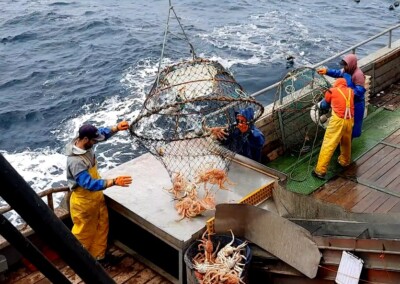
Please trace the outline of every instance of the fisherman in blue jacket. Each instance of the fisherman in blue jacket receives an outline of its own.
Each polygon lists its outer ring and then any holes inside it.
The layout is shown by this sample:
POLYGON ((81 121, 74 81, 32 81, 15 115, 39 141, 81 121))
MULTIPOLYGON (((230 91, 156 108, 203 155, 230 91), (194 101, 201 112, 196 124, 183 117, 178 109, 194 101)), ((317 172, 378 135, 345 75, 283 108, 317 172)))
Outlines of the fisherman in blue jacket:
POLYGON ((341 64, 344 68, 339 70, 335 69, 320 68, 316 71, 321 75, 326 75, 334 78, 338 78, 342 77, 347 81, 347 86, 353 89, 354 93, 354 124, 352 134, 352 138, 356 138, 361 136, 362 126, 364 116, 365 106, 365 76, 361 69, 357 65, 357 57, 353 54, 348 54, 341 60, 341 64))
POLYGON ((261 151, 265 141, 265 138, 262 132, 255 126, 253 121, 254 117, 254 112, 253 108, 249 107, 238 111, 240 112, 235 112, 236 120, 236 124, 235 124, 228 128, 218 127, 212 128, 211 131, 212 135, 222 142, 220 143, 232 151, 247 157, 256 161, 260 163, 261 157, 261 151))

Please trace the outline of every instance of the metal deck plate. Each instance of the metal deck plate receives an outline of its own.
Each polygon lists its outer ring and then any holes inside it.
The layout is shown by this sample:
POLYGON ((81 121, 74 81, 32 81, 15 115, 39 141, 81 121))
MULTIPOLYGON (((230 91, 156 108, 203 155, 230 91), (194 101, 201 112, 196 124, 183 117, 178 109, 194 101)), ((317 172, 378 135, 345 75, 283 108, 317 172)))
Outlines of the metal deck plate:
MULTIPOLYGON (((103 174, 103 178, 114 178, 120 175, 131 175, 133 179, 132 184, 126 188, 115 186, 104 191, 105 194, 108 198, 108 205, 112 208, 140 226, 178 250, 185 249, 194 238, 197 238, 204 228, 207 220, 214 215, 215 211, 209 211, 202 215, 191 219, 181 219, 174 206, 174 202, 170 194, 165 190, 172 187, 171 181, 166 170, 160 161, 150 154, 145 154, 137 158, 121 165, 103 174)), ((266 184, 270 183, 275 180, 270 176, 232 161, 228 175, 229 179, 236 185, 228 185, 229 191, 215 189, 217 204, 222 203, 237 203, 244 197, 266 184)))

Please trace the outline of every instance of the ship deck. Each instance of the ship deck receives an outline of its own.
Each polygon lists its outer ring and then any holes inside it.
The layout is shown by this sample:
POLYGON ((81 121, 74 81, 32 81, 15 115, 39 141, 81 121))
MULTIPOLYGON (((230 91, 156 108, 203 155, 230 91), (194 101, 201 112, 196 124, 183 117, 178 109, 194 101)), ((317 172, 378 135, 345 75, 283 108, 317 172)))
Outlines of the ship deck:
POLYGON ((382 113, 372 113, 360 140, 353 143, 355 147, 362 147, 367 141, 369 149, 357 158, 348 168, 341 171, 316 191, 312 193, 312 197, 328 203, 333 203, 345 209, 346 211, 358 213, 396 213, 400 212, 400 91, 400 85, 395 84, 385 92, 385 96, 376 96, 370 101, 371 105, 382 113), (380 117, 385 120, 380 122, 380 117))
MULTIPOLYGON (((172 213, 166 214, 165 210, 172 210, 173 206, 163 199, 169 198, 159 188, 170 186, 167 176, 161 168, 146 172, 141 162, 140 167, 133 169, 137 176, 134 191, 121 195, 121 189, 108 192, 112 237, 119 240, 124 239, 127 246, 113 246, 111 250, 113 254, 119 257, 120 261, 112 266, 104 267, 116 283, 146 283, 150 284, 185 283, 182 258, 186 246, 204 229, 205 222, 210 216, 203 216, 201 221, 189 221, 179 222, 172 213), (156 172, 165 176, 164 184, 157 184, 150 176, 156 172), (152 250, 156 249, 158 253, 151 255, 145 255, 147 243, 152 243, 152 250), (150 184, 159 186, 152 194, 147 186, 150 184), (178 230, 185 224, 190 230, 178 230), (161 259, 165 260, 161 264, 153 265, 161 259), (135 242, 137 247, 128 248, 135 242), (139 181, 148 180, 147 185, 139 181)), ((346 169, 331 167, 328 181, 322 181, 310 176, 302 181, 310 196, 321 201, 337 205, 350 212, 365 213, 400 213, 400 85, 393 85, 384 96, 374 98, 369 102, 374 110, 365 122, 363 136, 354 141, 354 162, 346 169)), ((3 274, 2 283, 51 283, 40 271, 32 271, 22 264, 3 274)), ((271 177, 252 169, 248 169, 238 182, 237 188, 241 187, 241 183, 250 183, 253 191, 269 182, 271 177)), ((79 276, 60 259, 52 261, 72 283, 83 283, 79 276)), ((309 174, 309 160, 303 158, 303 165, 296 164, 291 156, 285 161, 281 161, 280 167, 274 169, 284 173, 293 173, 291 168, 281 168, 286 164, 297 165, 309 174)), ((232 192, 226 192, 221 197, 223 202, 236 202, 250 192, 244 191, 236 195, 232 192)), ((290 181, 290 175, 287 184, 288 190, 298 191, 299 181, 290 181)), ((238 165, 234 165, 233 171, 238 171, 238 165)), ((268 166, 280 164, 275 162, 268 166)), ((109 173, 114 174, 115 169, 109 173)), ((126 169, 127 165, 121 167, 126 169)))
MULTIPOLYGON (((170 284, 171 282, 151 268, 144 264, 139 260, 116 246, 113 246, 110 250, 110 252, 117 261, 111 265, 104 265, 104 268, 116 283, 154 284, 170 284)), ((3 279, 0 278, 0 282, 6 284, 14 283, 15 284, 44 284, 51 283, 42 273, 29 266, 20 264, 16 267, 5 274, 3 279)), ((66 277, 72 284, 84 283, 82 280, 62 259, 54 257, 53 263, 66 277)))

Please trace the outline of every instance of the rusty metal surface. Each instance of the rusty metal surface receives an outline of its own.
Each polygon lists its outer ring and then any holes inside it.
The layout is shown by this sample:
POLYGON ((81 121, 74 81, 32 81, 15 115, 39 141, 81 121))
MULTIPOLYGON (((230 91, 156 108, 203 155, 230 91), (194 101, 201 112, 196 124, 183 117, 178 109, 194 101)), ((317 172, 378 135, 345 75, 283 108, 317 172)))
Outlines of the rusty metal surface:
POLYGON ((218 233, 225 233, 231 229, 235 235, 241 236, 257 245, 298 270, 310 278, 314 278, 317 273, 321 255, 317 246, 309 232, 303 228, 276 214, 254 206, 242 204, 219 204, 216 209, 215 230, 218 233))

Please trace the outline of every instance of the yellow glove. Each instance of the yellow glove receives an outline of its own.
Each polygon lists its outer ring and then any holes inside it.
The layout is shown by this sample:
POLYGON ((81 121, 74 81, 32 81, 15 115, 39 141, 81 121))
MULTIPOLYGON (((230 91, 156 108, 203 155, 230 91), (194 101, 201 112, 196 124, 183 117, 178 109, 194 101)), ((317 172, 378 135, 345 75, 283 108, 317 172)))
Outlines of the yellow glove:
POLYGON ((325 68, 319 68, 321 69, 317 69, 318 74, 322 75, 326 75, 327 71, 327 69, 325 68))
POLYGON ((126 121, 122 121, 120 122, 116 125, 112 127, 112 130, 114 133, 118 131, 127 130, 129 129, 129 123, 126 121))
POLYGON ((116 178, 112 181, 114 181, 114 185, 116 185, 124 187, 128 187, 128 185, 132 183, 132 177, 130 176, 120 176, 116 178))

